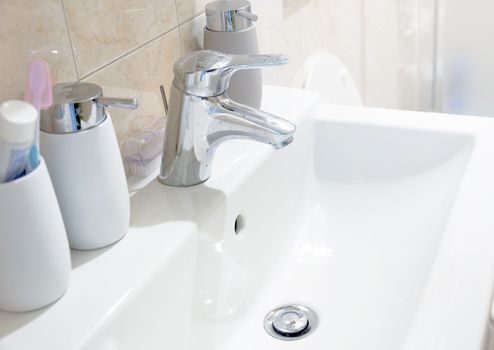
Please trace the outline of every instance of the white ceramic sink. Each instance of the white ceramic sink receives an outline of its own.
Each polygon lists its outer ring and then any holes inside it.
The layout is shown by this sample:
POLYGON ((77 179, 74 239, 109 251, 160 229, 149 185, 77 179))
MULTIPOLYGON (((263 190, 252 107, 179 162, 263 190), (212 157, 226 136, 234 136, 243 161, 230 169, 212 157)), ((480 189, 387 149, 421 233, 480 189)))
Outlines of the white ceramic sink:
POLYGON ((494 276, 494 123, 493 119, 333 106, 323 101, 317 94, 294 89, 266 87, 264 109, 297 123, 296 140, 288 147, 278 151, 251 141, 231 141, 219 147, 213 166, 213 176, 207 183, 189 188, 169 188, 154 181, 132 197, 132 226, 126 238, 109 249, 95 252, 73 252, 73 278, 69 293, 55 305, 34 313, 19 315, 0 313, 0 349, 181 349, 200 350, 255 349, 480 350, 485 348, 494 276), (319 316, 319 325, 312 334, 301 340, 287 343, 270 337, 263 329, 263 317, 274 307, 294 303, 310 306, 319 316))

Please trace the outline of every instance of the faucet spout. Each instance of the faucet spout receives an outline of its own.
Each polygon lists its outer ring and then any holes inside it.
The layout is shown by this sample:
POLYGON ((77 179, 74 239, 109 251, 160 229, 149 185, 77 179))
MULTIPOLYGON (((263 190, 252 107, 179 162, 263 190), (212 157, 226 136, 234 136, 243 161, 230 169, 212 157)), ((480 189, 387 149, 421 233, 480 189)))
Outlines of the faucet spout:
POLYGON ((214 148, 226 140, 243 138, 254 140, 271 145, 276 149, 283 148, 292 142, 296 127, 293 123, 266 112, 235 102, 225 95, 219 95, 221 96, 211 97, 210 101, 216 108, 214 120, 209 126, 208 139, 208 143, 214 148))

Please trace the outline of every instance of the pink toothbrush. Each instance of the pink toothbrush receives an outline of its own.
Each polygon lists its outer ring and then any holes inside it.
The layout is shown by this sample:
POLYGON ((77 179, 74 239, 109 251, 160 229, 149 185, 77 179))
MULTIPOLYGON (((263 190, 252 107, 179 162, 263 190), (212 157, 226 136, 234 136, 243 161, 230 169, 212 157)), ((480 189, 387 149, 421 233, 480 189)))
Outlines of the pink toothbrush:
MULTIPOLYGON (((43 60, 33 60, 30 65, 25 90, 25 94, 24 99, 38 109, 38 111, 49 108, 52 104, 52 85, 50 71, 48 63, 43 60)), ((39 117, 38 120, 35 132, 34 141, 30 151, 27 173, 28 173, 35 169, 39 162, 39 117)))

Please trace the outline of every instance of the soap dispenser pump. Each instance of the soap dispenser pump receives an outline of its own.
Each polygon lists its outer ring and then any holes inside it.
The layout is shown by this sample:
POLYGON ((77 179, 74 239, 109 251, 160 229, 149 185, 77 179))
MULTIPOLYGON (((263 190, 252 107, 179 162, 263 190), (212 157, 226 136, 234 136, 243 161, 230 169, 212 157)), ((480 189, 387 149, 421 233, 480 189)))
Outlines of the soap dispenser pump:
MULTIPOLYGON (((206 23, 204 30, 204 49, 219 51, 224 53, 240 55, 245 54, 250 55, 255 54, 259 54, 259 49, 255 23, 259 17, 251 13, 251 4, 245 0, 219 0, 207 4, 205 9, 206 23)), ((231 79, 227 93, 233 100, 252 107, 259 108, 261 104, 262 94, 262 75, 259 69, 243 71, 236 72, 231 79)))
POLYGON ((137 108, 137 99, 108 98, 103 96, 102 88, 95 84, 83 82, 57 84, 53 86, 53 106, 41 112, 40 148, 48 167, 60 206, 71 248, 82 250, 90 250, 105 247, 119 240, 127 233, 130 215, 130 202, 124 169, 112 121, 107 111, 107 107, 116 107, 132 109, 137 108))

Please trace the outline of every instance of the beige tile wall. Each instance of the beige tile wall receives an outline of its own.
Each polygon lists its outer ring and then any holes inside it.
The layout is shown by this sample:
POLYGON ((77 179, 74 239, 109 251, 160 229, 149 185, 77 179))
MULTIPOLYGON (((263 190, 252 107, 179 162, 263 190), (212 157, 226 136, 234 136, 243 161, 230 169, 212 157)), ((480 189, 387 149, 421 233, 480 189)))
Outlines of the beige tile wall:
MULTIPOLYGON (((21 97, 28 64, 34 58, 45 58, 51 66, 54 82, 84 80, 98 83, 103 86, 106 96, 139 97, 142 106, 134 112, 114 110, 112 114, 118 137, 122 141, 130 131, 141 128, 164 114, 158 86, 163 83, 168 90, 172 77, 172 64, 183 53, 200 48, 204 20, 203 9, 206 0, 3 0, 0 3, 0 48, 3 56, 0 62, 0 100, 21 97)), ((349 67, 368 105, 379 106, 416 108, 416 74, 403 74, 404 55, 410 67, 416 63, 416 47, 410 44, 405 49, 401 46, 400 3, 413 0, 396 1, 390 0, 252 0, 253 11, 259 14, 258 32, 262 53, 285 53, 291 56, 291 63, 284 68, 266 70, 263 75, 266 83, 296 86, 301 84, 300 72, 305 58, 315 52, 332 52, 341 58, 349 67)), ((406 21, 414 21, 413 5, 411 13, 407 13, 406 21)), ((417 36, 417 28, 412 27, 410 35, 417 36)))
POLYGON ((23 95, 23 88, 29 62, 35 57, 47 60, 50 65, 55 81, 69 81, 77 79, 74 62, 73 62, 71 49, 64 18, 64 12, 59 0, 46 0, 42 1, 36 0, 5 0, 0 2, 0 51, 2 52, 0 60, 0 101, 13 98, 18 98, 23 95))

